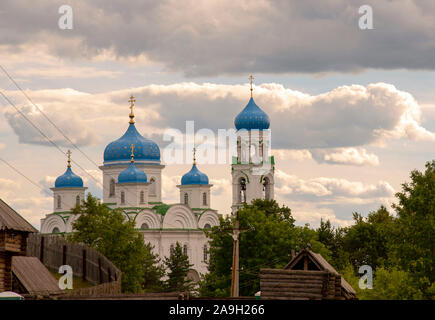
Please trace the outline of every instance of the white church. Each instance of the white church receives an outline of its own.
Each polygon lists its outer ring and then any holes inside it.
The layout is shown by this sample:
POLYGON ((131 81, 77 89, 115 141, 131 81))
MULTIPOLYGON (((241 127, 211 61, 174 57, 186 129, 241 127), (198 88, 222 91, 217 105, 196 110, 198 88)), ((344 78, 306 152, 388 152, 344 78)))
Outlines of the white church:
MULTIPOLYGON (((189 275, 194 280, 199 280, 200 275, 207 273, 208 249, 208 240, 203 230, 219 225, 219 214, 211 208, 211 186, 208 176, 199 170, 195 158, 191 170, 183 175, 179 185, 180 201, 175 204, 164 204, 162 197, 162 170, 166 167, 161 161, 159 146, 154 142, 142 136, 135 127, 133 108, 135 100, 130 96, 130 121, 126 131, 122 137, 108 144, 104 151, 104 162, 100 168, 103 175, 103 203, 112 209, 121 208, 127 219, 134 221, 136 228, 144 235, 144 241, 153 244, 155 253, 161 258, 167 257, 178 241, 194 266, 189 275)), ((250 203, 253 199, 260 198, 274 199, 274 159, 267 151, 270 145, 269 116, 255 104, 252 95, 252 77, 251 79, 251 97, 248 104, 237 116, 234 123, 237 130, 237 157, 233 157, 231 169, 233 197, 232 202, 232 214, 245 202, 250 203)), ((41 221, 41 234, 74 232, 72 224, 80 216, 70 211, 84 200, 86 188, 81 178, 71 170, 70 152, 68 152, 68 163, 66 172, 57 178, 53 189, 53 213, 48 214, 41 221)))

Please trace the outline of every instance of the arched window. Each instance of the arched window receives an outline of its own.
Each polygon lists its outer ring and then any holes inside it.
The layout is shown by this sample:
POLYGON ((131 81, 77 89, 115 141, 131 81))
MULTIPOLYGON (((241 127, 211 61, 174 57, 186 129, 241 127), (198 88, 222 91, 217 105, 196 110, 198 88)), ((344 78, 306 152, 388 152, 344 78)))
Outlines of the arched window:
POLYGON ((149 229, 149 227, 147 223, 143 223, 141 226, 141 229, 149 229))
POLYGON ((80 197, 78 194, 76 197, 76 206, 80 206, 80 197))
POLYGON ((59 194, 57 197, 57 208, 60 209, 61 208, 61 204, 62 200, 61 202, 61 197, 59 194))
POLYGON ((172 243, 170 246, 170 254, 171 256, 174 252, 174 246, 172 243))
POLYGON ((203 205, 207 205, 207 194, 205 191, 203 194, 203 205))
POLYGON ((115 195, 115 181, 113 178, 110 180, 109 193, 109 197, 114 197, 115 195))
POLYGON ((206 262, 208 261, 208 250, 207 245, 204 245, 203 250, 203 261, 206 262))
POLYGON ((141 191, 140 194, 140 202, 141 204, 145 203, 144 195, 144 191, 141 191))
POLYGON ((211 229, 211 225, 207 223, 204 225, 204 229, 211 229))
POLYGON ((239 203, 246 203, 246 179, 244 178, 240 178, 239 183, 239 203))
POLYGON ((125 194, 123 190, 121 193, 121 204, 125 204, 125 194))
POLYGON ((60 233, 60 231, 58 227, 54 227, 56 228, 53 228, 52 232, 53 234, 56 233, 60 233))
POLYGON ((188 205, 188 195, 186 192, 184 195, 184 204, 188 205))
POLYGON ((183 253, 184 255, 188 255, 188 248, 186 243, 183 247, 183 253))
POLYGON ((150 180, 150 195, 155 196, 156 194, 156 186, 155 179, 153 176, 150 180))
POLYGON ((270 189, 270 182, 269 178, 265 177, 263 180, 263 195, 264 199, 269 199, 271 198, 270 189))

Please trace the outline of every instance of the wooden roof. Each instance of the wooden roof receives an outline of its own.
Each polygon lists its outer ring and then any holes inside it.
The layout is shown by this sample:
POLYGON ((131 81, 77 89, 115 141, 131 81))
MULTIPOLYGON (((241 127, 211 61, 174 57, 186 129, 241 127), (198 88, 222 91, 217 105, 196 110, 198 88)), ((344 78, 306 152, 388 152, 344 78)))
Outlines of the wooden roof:
POLYGON ((12 272, 18 279, 27 291, 31 294, 54 293, 63 291, 58 287, 58 282, 53 276, 47 268, 43 265, 39 259, 35 257, 19 256, 12 256, 12 272))
POLYGON ((28 232, 37 232, 37 230, 19 214, 1 199, 0 200, 0 230, 14 230, 28 232))
MULTIPOLYGON (((339 275, 339 273, 325 260, 321 254, 314 252, 308 248, 300 251, 283 269, 288 269, 292 270, 299 261, 305 256, 306 256, 317 266, 318 270, 323 271, 327 271, 334 274, 339 275)), ((356 296, 356 292, 346 280, 341 276, 341 284, 342 288, 352 295, 356 296)))

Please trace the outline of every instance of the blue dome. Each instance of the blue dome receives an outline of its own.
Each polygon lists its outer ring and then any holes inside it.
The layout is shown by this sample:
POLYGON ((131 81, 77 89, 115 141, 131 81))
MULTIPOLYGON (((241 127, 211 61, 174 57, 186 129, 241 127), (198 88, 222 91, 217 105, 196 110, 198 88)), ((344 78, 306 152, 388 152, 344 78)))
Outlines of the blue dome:
POLYGON ((83 182, 82 178, 73 173, 70 167, 68 167, 65 173, 57 178, 55 181, 55 188, 83 188, 83 182))
POLYGON ((246 106, 237 116, 234 121, 237 130, 243 129, 250 130, 255 129, 262 130, 269 129, 270 124, 270 120, 267 114, 256 105, 252 97, 251 97, 248 104, 246 106))
POLYGON ((206 174, 203 173, 199 171, 195 163, 193 165, 190 171, 183 175, 182 179, 181 180, 181 185, 193 185, 191 184, 199 185, 197 184, 203 185, 207 185, 209 184, 209 180, 206 174))
POLYGON ((146 183, 147 181, 147 177, 145 173, 146 172, 140 171, 142 170, 137 169, 133 162, 131 162, 128 168, 122 171, 118 176, 118 183, 146 183))
POLYGON ((129 127, 122 137, 117 140, 112 142, 105 148, 104 155, 104 163, 120 161, 126 161, 130 160, 131 150, 131 144, 134 144, 134 157, 136 161, 160 161, 160 150, 157 144, 150 140, 145 138, 138 132, 133 123, 130 123, 129 127))

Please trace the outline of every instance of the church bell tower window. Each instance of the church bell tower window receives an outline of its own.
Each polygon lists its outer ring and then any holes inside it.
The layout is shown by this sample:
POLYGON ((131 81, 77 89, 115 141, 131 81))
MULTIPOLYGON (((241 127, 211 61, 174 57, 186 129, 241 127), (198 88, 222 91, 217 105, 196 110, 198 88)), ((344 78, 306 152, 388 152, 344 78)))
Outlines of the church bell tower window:
POLYGON ((239 203, 246 203, 246 180, 245 178, 241 178, 239 184, 239 203))

